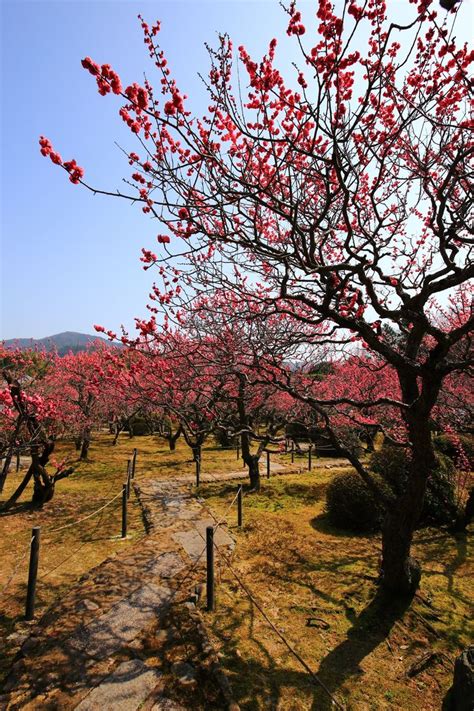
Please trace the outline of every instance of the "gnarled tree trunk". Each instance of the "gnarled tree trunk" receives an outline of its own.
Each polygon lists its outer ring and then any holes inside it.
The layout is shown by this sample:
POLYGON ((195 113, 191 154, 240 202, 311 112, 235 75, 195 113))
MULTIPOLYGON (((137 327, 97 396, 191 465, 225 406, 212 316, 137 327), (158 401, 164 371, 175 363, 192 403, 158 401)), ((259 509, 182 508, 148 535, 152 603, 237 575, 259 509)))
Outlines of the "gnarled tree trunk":
POLYGON ((410 474, 405 491, 396 500, 387 513, 382 532, 382 585, 389 592, 396 595, 413 594, 418 587, 421 575, 420 565, 410 554, 414 531, 421 515, 428 478, 436 465, 436 459, 431 437, 428 417, 415 411, 406 416, 411 446, 410 474))
POLYGON ((91 441, 91 432, 88 428, 84 430, 80 454, 80 460, 82 461, 87 459, 90 445, 91 441))
POLYGON ((166 438, 169 444, 170 451, 175 451, 176 447, 177 440, 178 440, 182 432, 182 428, 180 424, 177 430, 173 435, 172 430, 166 438))
POLYGON ((259 491, 261 483, 260 477, 259 464, 260 455, 250 455, 248 458, 244 459, 245 462, 248 467, 250 480, 251 490, 255 491, 259 491))

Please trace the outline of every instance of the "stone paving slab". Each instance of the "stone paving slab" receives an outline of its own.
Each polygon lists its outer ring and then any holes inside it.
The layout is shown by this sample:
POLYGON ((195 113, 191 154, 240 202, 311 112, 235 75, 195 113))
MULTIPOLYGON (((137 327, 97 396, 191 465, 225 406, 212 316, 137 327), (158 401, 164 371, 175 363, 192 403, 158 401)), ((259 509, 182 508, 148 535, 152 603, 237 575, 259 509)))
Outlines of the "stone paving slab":
POLYGON ((149 667, 141 660, 136 659, 120 664, 110 676, 105 679, 100 685, 96 687, 75 707, 77 711, 136 711, 143 703, 157 685, 162 675, 158 670, 149 667))
MULTIPOLYGON (((208 519, 201 519, 193 522, 193 528, 186 531, 175 532, 171 535, 176 542, 180 543, 188 555, 194 562, 198 561, 203 553, 206 543, 206 528, 215 524, 214 520, 208 519)), ((214 542, 217 547, 229 547, 232 551, 236 543, 225 530, 220 527, 214 532, 214 542)))
POLYGON ((147 572, 156 577, 165 579, 172 578, 185 568, 185 564, 181 557, 176 553, 164 553, 155 559, 147 570, 147 572))
POLYGON ((172 700, 164 697, 159 697, 150 710, 151 711, 189 711, 189 707, 186 708, 172 700))
POLYGON ((67 642, 74 649, 82 651, 89 656, 98 659, 106 658, 131 642, 155 619, 157 614, 170 598, 172 594, 170 589, 164 586, 146 582, 143 587, 136 591, 130 596, 117 603, 107 612, 86 626, 80 626, 67 642))

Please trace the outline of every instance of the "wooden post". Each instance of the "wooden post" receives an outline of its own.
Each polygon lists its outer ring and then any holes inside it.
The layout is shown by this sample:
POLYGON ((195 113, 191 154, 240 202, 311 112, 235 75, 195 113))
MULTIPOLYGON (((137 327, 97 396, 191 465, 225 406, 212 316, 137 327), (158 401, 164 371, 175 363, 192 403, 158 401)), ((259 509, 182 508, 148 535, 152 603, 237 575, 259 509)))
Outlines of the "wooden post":
POLYGON ((25 612, 25 619, 30 620, 34 619, 35 599, 37 576, 39 559, 40 537, 40 527, 34 527, 32 530, 32 538, 30 546, 30 554, 27 592, 25 612))
POLYGON ((206 551, 207 573, 206 585, 207 601, 207 611, 214 611, 214 543, 213 539, 214 533, 214 529, 211 525, 206 528, 206 551))
POLYGON ((271 478, 270 477, 270 452, 268 451, 266 452, 267 464, 267 479, 271 478))
POLYGON ((242 485, 239 485, 238 489, 237 502, 237 519, 238 527, 240 528, 242 527, 243 517, 242 505, 243 501, 243 489, 242 485))
POLYGON ((121 535, 122 539, 125 539, 127 535, 127 505, 128 497, 127 488, 127 484, 124 483, 122 490, 122 526, 121 535))
POLYGON ((137 450, 135 447, 133 450, 132 465, 131 475, 132 481, 135 477, 136 463, 137 454, 137 450))
POLYGON ((312 445, 310 442, 308 453, 308 471, 311 471, 312 469, 312 445))
POLYGON ((126 483, 127 499, 131 498, 130 497, 130 493, 131 473, 131 460, 128 460, 127 465, 127 476, 126 483))
POLYGON ((200 483, 200 470, 201 466, 200 457, 197 457, 195 461, 196 471, 196 487, 199 487, 200 483))
POLYGON ((292 440, 291 451, 291 463, 294 463, 294 453, 295 449, 294 444, 294 440, 292 440))

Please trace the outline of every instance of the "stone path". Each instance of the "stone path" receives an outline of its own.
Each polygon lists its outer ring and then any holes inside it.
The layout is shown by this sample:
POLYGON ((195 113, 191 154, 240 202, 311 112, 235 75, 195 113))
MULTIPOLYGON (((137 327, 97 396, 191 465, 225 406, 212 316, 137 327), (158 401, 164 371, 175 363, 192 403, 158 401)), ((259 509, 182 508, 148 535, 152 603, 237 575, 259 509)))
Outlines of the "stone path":
MULTIPOLYGON (((17 710, 56 709, 132 711, 143 707, 144 711, 199 709, 229 709, 230 693, 190 595, 197 583, 203 580, 205 528, 215 523, 201 502, 196 499, 186 482, 147 480, 135 483, 135 489, 142 502, 150 534, 132 550, 107 561, 86 575, 59 605, 41 620, 23 645, 21 655, 6 680, 4 697, 0 697, 0 709, 17 710), (191 706, 185 702, 191 690, 193 699, 191 706)), ((235 542, 224 529, 218 529, 215 538, 216 545, 231 551, 235 542)))
MULTIPOLYGON (((216 523, 201 501, 191 492, 195 477, 183 476, 170 480, 140 479, 138 475, 133 487, 141 502, 149 534, 125 553, 107 560, 84 576, 34 627, 31 635, 26 639, 7 679, 0 701, 0 711, 70 711, 137 711, 201 711, 238 708, 232 701, 230 692, 191 596, 193 589, 204 580, 205 528, 216 523)), ((225 527, 218 527, 214 541, 228 553, 233 550, 234 542, 225 527)), ((217 476, 202 474, 201 481, 229 481, 247 478, 246 469, 217 476)), ((271 461, 271 474, 293 473, 304 468, 299 461, 288 465, 271 461)), ((330 466, 340 466, 340 462, 333 461, 330 466)))
POLYGON ((116 711, 135 711, 137 704, 142 704, 157 685, 162 675, 158 670, 146 666, 139 658, 123 663, 97 687, 95 687, 77 707, 77 711, 116 711))

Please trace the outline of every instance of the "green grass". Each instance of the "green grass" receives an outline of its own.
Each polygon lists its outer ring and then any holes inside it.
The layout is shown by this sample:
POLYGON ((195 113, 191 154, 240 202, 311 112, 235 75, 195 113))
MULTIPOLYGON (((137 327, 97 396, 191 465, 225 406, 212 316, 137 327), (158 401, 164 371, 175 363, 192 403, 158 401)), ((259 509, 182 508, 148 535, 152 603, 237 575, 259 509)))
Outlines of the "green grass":
MULTIPOLYGON (((234 510, 225 516, 237 541, 232 563, 265 612, 326 685, 349 710, 359 711, 384 709, 438 711, 452 678, 451 661, 470 641, 472 597, 470 586, 471 565, 468 539, 432 529, 417 531, 413 553, 422 561, 423 576, 419 595, 411 602, 389 602, 376 592, 381 541, 378 535, 355 535, 330 525, 325 514, 325 488, 335 473, 321 463, 313 472, 264 480, 261 492, 244 496, 244 529, 238 530, 234 510), (414 677, 406 678, 406 670, 429 650, 440 651, 440 661, 414 677)), ((216 613, 207 617, 242 711, 261 711, 272 708, 281 711, 329 710, 328 696, 318 687, 272 631, 237 582, 225 562, 221 560, 216 613)), ((203 496, 217 516, 225 513, 235 487, 214 484, 204 487, 203 496)))
MULTIPOLYGON (((107 558, 120 552, 139 541, 145 534, 141 509, 132 490, 128 511, 128 538, 121 541, 121 500, 120 496, 100 513, 74 525, 68 525, 93 513, 121 491, 127 468, 127 460, 131 458, 134 446, 138 449, 136 478, 172 478, 185 475, 194 476, 195 468, 190 451, 181 437, 174 452, 170 452, 168 444, 164 439, 150 436, 129 438, 127 434, 121 435, 116 446, 112 446, 111 434, 95 433, 87 462, 79 462, 72 442, 59 441, 53 456, 57 461, 66 460, 76 467, 74 473, 67 479, 58 482, 53 500, 40 509, 31 507, 32 483, 18 502, 4 515, 0 515, 0 635, 4 640, 23 618, 26 592, 29 547, 32 526, 41 526, 41 541, 36 603, 38 616, 63 595, 82 575, 107 558), (52 530, 64 526, 62 531, 52 530)), ((235 450, 223 450, 210 439, 203 451, 202 470, 208 473, 241 470, 241 463, 237 461, 235 450)), ((9 474, 0 504, 9 498, 25 474, 28 463, 25 458, 21 471, 9 474)), ((7 644, 0 653, 0 674, 9 664, 14 645, 7 644)))
MULTIPOLYGON (((244 529, 236 528, 236 503, 229 508, 239 482, 203 483, 198 492, 217 517, 224 516, 237 542, 232 563, 263 607, 266 614, 349 711, 401 710, 438 711, 451 680, 450 660, 469 642, 472 606, 470 540, 433 529, 417 531, 413 553, 422 561, 423 573, 420 595, 410 604, 388 604, 378 596, 376 582, 380 552, 380 536, 355 535, 330 525, 325 514, 325 489, 333 476, 341 471, 325 468, 332 460, 316 460, 313 471, 262 479, 262 491, 244 496, 244 529), (405 676, 410 665, 431 649, 440 652, 442 661, 411 679, 405 676)), ((32 496, 30 490, 10 516, 0 517, 0 587, 6 583, 20 556, 27 552, 32 526, 41 524, 43 537, 38 588, 39 613, 55 602, 86 572, 106 558, 138 543, 145 534, 140 510, 133 493, 130 502, 130 539, 120 541, 120 498, 98 516, 54 534, 51 529, 74 521, 94 511, 121 490, 127 461, 134 447, 138 447, 137 478, 193 476, 196 470, 189 450, 181 439, 175 452, 170 452, 166 441, 151 437, 121 438, 113 448, 109 434, 96 435, 88 462, 79 464, 72 478, 59 482, 54 499, 41 510, 32 510, 23 504, 32 496)), ((206 617, 242 711, 322 711, 329 709, 327 697, 269 628, 222 561, 217 555, 217 610, 206 617)), ((26 587, 27 559, 23 560, 0 605, 0 633, 6 637, 22 617, 26 587)), ((214 474, 242 470, 234 450, 222 450, 210 442, 203 452, 202 471, 214 474)), ((59 443, 57 458, 77 456, 70 443, 59 443)), ((24 472, 10 475, 4 497, 8 498, 24 472)), ((7 645, 3 653, 3 668, 12 660, 12 649, 7 645)))

